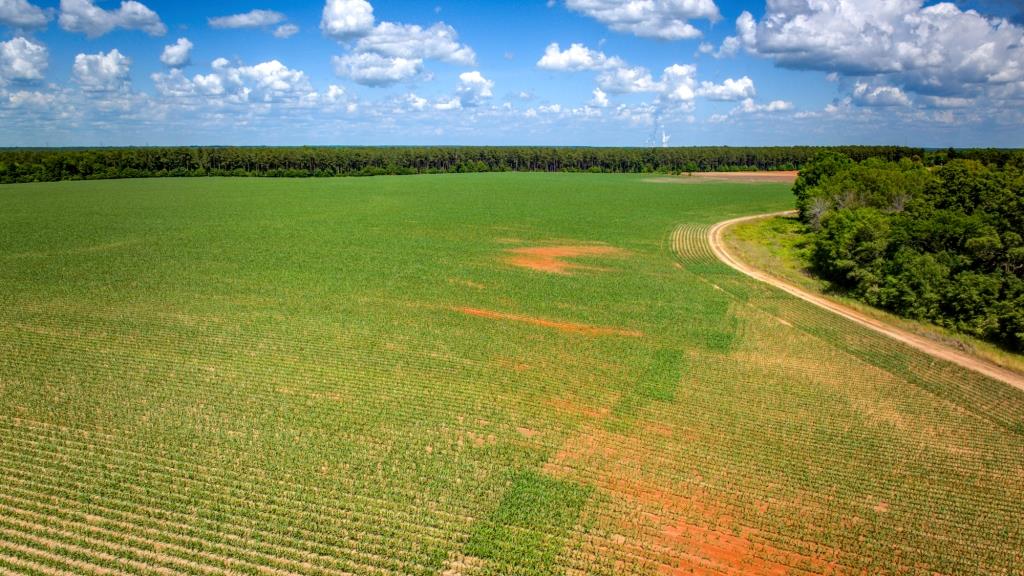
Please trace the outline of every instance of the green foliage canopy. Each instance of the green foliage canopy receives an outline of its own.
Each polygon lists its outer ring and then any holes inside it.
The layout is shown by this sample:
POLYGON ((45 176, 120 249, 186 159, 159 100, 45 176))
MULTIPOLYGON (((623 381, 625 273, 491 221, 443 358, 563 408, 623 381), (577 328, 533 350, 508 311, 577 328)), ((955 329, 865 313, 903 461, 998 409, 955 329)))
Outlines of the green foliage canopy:
POLYGON ((1012 350, 1024 351, 1024 202, 1024 152, 1008 159, 1001 165, 985 164, 977 160, 956 158, 936 167, 907 158, 894 162, 874 158, 857 162, 836 152, 819 155, 802 173, 794 188, 801 220, 813 230, 811 264, 815 270, 838 287, 871 304, 911 318, 926 320, 1004 345, 1012 350))

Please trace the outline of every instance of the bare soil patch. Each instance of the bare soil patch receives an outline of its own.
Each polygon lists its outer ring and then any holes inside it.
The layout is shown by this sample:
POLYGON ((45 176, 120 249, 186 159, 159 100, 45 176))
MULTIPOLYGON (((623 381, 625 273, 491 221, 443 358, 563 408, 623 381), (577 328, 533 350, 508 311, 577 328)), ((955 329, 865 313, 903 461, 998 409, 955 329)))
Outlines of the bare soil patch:
POLYGON ((562 331, 577 333, 589 336, 612 336, 643 337, 643 332, 612 327, 603 327, 577 323, 557 321, 523 315, 466 307, 454 308, 454 310, 461 313, 482 318, 518 322, 555 329, 562 331))
MULTIPOLYGON (((769 512, 769 503, 760 501, 752 508, 737 507, 735 503, 723 501, 704 487, 704 479, 695 468, 690 481, 682 485, 668 485, 661 482, 657 474, 646 474, 667 464, 655 447, 635 437, 609 432, 594 426, 566 439, 563 445, 544 466, 544 473, 594 486, 624 501, 623 511, 602 519, 603 525, 614 526, 615 533, 602 544, 613 550, 631 550, 641 557, 649 555, 651 550, 658 550, 657 573, 670 576, 699 574, 732 575, 760 574, 777 576, 806 573, 843 575, 856 573, 840 563, 845 554, 824 545, 802 546, 799 541, 757 528, 758 516, 769 512)), ((788 508, 800 508, 801 502, 780 503, 788 508)), ((687 435, 687 441, 700 442, 699 437, 687 435)))
POLYGON ((697 172, 675 176, 666 176, 646 179, 647 182, 660 183, 693 183, 715 181, 745 183, 783 183, 790 184, 794 183, 799 173, 798 171, 764 171, 762 172, 697 172))
POLYGON ((567 260, 573 258, 605 256, 622 256, 626 254, 624 250, 610 246, 602 245, 585 245, 581 246, 551 246, 515 248, 507 250, 510 255, 507 262, 515 266, 548 273, 568 275, 572 269, 582 269, 599 270, 601 269, 572 262, 567 260))

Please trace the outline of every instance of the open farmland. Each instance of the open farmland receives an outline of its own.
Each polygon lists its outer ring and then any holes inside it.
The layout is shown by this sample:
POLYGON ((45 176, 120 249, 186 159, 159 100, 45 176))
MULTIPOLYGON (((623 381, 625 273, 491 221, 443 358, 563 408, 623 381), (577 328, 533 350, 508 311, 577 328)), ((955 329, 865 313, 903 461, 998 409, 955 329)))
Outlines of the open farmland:
POLYGON ((169 179, 27 184, 0 187, 0 574, 448 574, 1022 574, 1024 552, 1024 392, 926 355, 742 275, 715 259, 705 239, 710 225, 731 217, 790 209, 793 198, 786 183, 650 182, 641 175, 476 174, 317 180, 169 179))

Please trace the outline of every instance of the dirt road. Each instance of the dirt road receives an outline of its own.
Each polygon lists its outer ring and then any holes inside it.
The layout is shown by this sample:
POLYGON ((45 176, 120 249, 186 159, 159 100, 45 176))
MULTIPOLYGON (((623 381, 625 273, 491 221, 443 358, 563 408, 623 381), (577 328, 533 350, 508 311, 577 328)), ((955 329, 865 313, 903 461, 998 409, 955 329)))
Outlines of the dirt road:
POLYGON ((708 230, 708 241, 715 256, 737 271, 782 290, 792 295, 913 347, 930 355, 956 364, 965 368, 1006 383, 1024 391, 1024 375, 999 366, 987 361, 870 317, 858 311, 803 289, 752 267, 740 261, 727 250, 723 238, 724 231, 733 224, 759 219, 794 214, 794 211, 789 211, 736 218, 718 223, 708 230))

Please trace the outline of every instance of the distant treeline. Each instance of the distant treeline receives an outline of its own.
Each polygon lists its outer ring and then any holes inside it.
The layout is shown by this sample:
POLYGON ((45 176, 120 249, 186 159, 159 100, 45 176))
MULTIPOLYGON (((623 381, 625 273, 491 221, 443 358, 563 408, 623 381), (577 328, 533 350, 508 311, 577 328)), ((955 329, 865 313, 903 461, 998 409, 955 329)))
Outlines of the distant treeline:
MULTIPOLYGON (((0 183, 148 177, 226 176, 315 177, 392 175, 435 173, 515 171, 638 173, 674 173, 706 171, 797 170, 824 150, 840 153, 857 161, 873 157, 894 161, 904 158, 925 158, 929 155, 923 149, 891 146, 844 146, 840 147, 719 147, 649 148, 527 147, 159 147, 72 149, 0 149, 0 183)), ((999 151, 970 151, 971 154, 986 153, 996 162, 999 151)))
POLYGON ((987 164, 958 153, 943 155, 940 167, 909 159, 893 162, 877 159, 856 162, 843 154, 825 153, 804 168, 794 188, 801 217, 811 231, 810 262, 814 270, 844 291, 871 304, 911 318, 923 319, 1000 344, 1016 352, 1024 351, 1024 152, 1017 152, 987 164))

